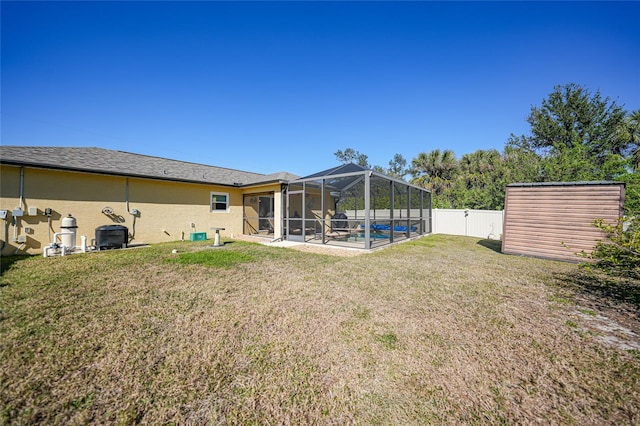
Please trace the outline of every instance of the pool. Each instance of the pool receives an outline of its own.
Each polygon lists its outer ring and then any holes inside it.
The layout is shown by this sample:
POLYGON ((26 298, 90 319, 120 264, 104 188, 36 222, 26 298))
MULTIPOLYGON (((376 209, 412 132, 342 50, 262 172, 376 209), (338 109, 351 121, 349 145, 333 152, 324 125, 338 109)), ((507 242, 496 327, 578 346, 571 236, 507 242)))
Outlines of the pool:
MULTIPOLYGON (((365 232, 360 232, 362 233, 357 233, 351 234, 351 235, 348 239, 348 241, 355 241, 364 240, 365 236, 365 232)), ((389 235, 373 233, 370 234, 370 239, 373 240, 382 240, 389 239, 389 235)))

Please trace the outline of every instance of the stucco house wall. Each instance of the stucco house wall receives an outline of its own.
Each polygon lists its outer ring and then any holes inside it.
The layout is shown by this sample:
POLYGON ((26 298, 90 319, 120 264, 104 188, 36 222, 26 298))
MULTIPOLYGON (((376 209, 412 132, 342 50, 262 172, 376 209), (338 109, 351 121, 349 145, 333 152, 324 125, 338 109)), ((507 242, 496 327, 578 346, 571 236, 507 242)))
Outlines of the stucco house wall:
MULTIPOLYGON (((13 230, 9 229, 3 254, 12 253, 20 247, 20 252, 36 253, 49 243, 49 234, 60 231, 61 219, 71 214, 78 222, 77 236, 86 235, 89 242, 95 237, 95 228, 109 224, 120 224, 126 226, 133 237, 131 243, 154 243, 189 239, 190 232, 206 232, 210 236, 212 227, 224 227, 223 235, 242 234, 242 210, 243 190, 228 187, 150 180, 31 168, 25 167, 23 171, 23 207, 25 215, 18 219, 17 235, 25 234, 28 240, 24 245, 13 242, 13 230), (229 193, 229 210, 225 212, 211 211, 209 202, 211 192, 229 193), (135 217, 127 212, 126 194, 128 185, 129 210, 137 209, 139 213, 135 217), (44 215, 45 208, 52 208, 51 229, 49 233, 48 217, 44 215), (37 215, 33 216, 28 214, 32 207, 37 208, 37 215), (102 212, 106 206, 114 213, 107 215, 102 212)), ((11 211, 20 205, 20 167, 2 165, 2 175, 0 209, 11 211)))
POLYGON ((95 236, 95 228, 104 225, 119 224, 127 227, 130 237, 130 244, 154 243, 189 240, 191 232, 206 232, 209 239, 213 237, 212 226, 225 228, 220 235, 227 236, 243 234, 243 198, 245 194, 273 192, 275 199, 275 217, 276 235, 282 235, 282 207, 281 182, 277 179, 265 184, 245 185, 221 185, 160 179, 65 170, 27 165, 7 164, 3 162, 0 166, 0 210, 8 210, 7 218, 0 221, 1 254, 38 254, 52 241, 54 232, 59 232, 62 219, 70 214, 78 221, 76 245, 80 245, 80 236, 85 235, 90 246, 95 236), (212 211, 210 201, 212 192, 228 194, 229 206, 228 211, 212 211), (11 212, 20 206, 25 214, 14 221, 11 212), (53 211, 50 220, 44 213, 47 207, 53 211), (14 241, 16 236, 26 237, 26 242, 14 241), (36 215, 30 215, 30 208, 37 208, 36 215), (136 216, 129 214, 134 208, 139 212, 136 216), (22 201, 19 195, 22 187, 22 201))

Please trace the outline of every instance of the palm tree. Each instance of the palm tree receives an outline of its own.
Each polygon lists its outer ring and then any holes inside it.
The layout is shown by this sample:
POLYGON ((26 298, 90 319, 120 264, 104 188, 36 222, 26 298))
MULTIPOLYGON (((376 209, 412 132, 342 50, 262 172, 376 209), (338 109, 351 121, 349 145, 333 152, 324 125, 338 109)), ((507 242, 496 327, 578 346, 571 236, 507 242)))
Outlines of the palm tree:
POLYGON ((478 150, 472 153, 463 155, 460 161, 460 166, 461 172, 465 174, 469 182, 481 181, 483 176, 489 176, 492 178, 491 174, 496 168, 502 159, 500 154, 497 150, 494 149, 490 150, 478 150))
POLYGON ((442 194, 445 189, 451 186, 458 170, 458 164, 453 151, 449 150, 440 151, 438 148, 428 153, 421 152, 412 162, 411 173, 413 177, 411 183, 430 189, 437 195, 442 194))
POLYGON ((631 164, 634 170, 640 170, 640 110, 636 110, 629 115, 626 119, 627 126, 629 134, 629 141, 632 147, 633 151, 631 155, 631 164))

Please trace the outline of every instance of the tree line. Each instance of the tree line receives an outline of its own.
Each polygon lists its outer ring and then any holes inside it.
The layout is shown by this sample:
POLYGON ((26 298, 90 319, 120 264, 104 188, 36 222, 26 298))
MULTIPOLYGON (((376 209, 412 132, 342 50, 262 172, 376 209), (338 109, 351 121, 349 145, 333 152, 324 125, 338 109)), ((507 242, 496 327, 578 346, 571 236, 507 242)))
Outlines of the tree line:
POLYGON ((410 163, 400 154, 395 154, 386 167, 369 165, 367 155, 350 148, 333 153, 338 161, 345 163, 353 162, 431 190, 434 208, 503 209, 506 185, 510 183, 578 181, 615 181, 626 182, 625 208, 627 213, 640 211, 640 109, 629 112, 608 97, 603 97, 599 91, 593 93, 583 86, 572 83, 556 86, 539 106, 533 106, 527 120, 531 128, 528 135, 510 135, 502 151, 494 149, 480 150, 457 157, 451 149, 435 149, 417 154, 410 163))

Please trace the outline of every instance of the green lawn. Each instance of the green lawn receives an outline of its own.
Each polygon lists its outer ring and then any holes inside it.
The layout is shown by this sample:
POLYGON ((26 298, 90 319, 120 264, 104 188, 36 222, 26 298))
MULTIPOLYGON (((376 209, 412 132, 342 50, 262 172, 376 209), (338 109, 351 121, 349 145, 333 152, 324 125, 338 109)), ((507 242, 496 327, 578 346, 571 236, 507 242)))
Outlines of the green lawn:
POLYGON ((206 248, 212 242, 174 243, 143 248, 52 258, 3 259, 3 274, 0 280, 0 424, 172 423, 185 424, 494 424, 498 423, 609 424, 640 424, 640 357, 637 351, 604 342, 588 321, 622 305, 633 312, 636 307, 608 297, 607 303, 584 305, 584 284, 575 279, 577 265, 499 254, 499 243, 470 238, 435 235, 356 257, 317 254, 235 241, 218 250, 206 248))

